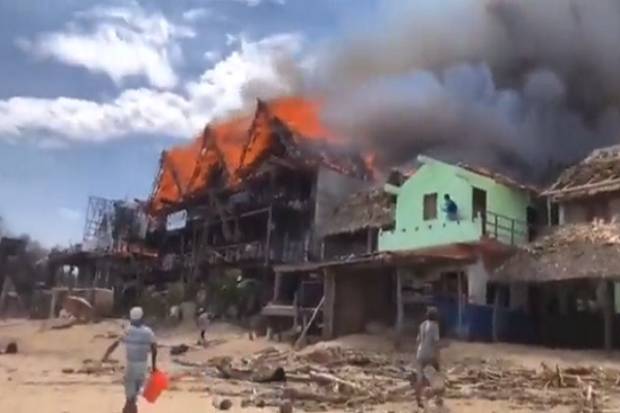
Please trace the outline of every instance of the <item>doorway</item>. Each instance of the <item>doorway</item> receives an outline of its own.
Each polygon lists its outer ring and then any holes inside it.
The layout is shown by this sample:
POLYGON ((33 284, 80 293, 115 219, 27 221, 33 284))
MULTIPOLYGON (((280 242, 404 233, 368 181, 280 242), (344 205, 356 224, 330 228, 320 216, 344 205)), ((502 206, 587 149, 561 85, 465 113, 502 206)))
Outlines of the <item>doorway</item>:
POLYGON ((472 198, 472 214, 474 219, 480 217, 482 221, 482 229, 484 235, 487 231, 487 195, 486 191, 479 188, 473 187, 472 198))

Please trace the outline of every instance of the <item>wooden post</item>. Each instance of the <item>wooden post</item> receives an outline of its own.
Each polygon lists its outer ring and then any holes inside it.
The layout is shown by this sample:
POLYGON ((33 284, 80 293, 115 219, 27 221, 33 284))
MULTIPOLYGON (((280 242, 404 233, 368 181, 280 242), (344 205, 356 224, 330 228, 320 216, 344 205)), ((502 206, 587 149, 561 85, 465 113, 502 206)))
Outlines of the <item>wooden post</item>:
POLYGON ((2 289, 0 293, 0 318, 5 318, 3 317, 4 311, 6 309, 4 309, 9 291, 9 289, 12 289, 12 283, 9 275, 5 273, 2 289))
POLYGON ((281 287, 282 277, 282 273, 276 272, 275 274, 274 287, 272 299, 272 303, 277 303, 279 299, 281 287))
POLYGON ((92 272, 92 283, 90 287, 89 296, 90 302, 94 310, 96 307, 96 302, 95 304, 96 299, 97 277, 97 265, 95 262, 95 264, 89 267, 91 272, 92 272))
POLYGON ((402 271, 396 268, 396 305, 397 305, 395 330, 396 338, 396 342, 397 346, 400 345, 402 334, 404 319, 404 306, 402 292, 402 271))
POLYGON ((463 311, 464 313, 463 304, 463 290, 462 281, 463 273, 458 271, 457 276, 457 296, 458 294, 457 301, 457 336, 461 337, 463 329, 463 311))
POLYGON ((603 280, 600 285, 602 302, 601 301, 602 312, 604 323, 604 347, 606 351, 611 352, 613 349, 613 325, 614 317, 613 300, 611 294, 612 292, 610 287, 611 283, 607 280, 603 280))
POLYGON ((499 314, 500 292, 500 286, 496 285, 494 297, 494 301, 492 319, 492 338, 493 342, 499 342, 498 328, 499 314))
POLYGON ((271 255, 271 240, 273 213, 273 205, 270 205, 268 212, 267 227, 267 233, 265 243, 265 262, 266 266, 270 261, 271 255))
POLYGON ((294 348, 298 348, 303 344, 308 332, 310 327, 316 318, 318 314, 318 313, 322 308, 325 302, 326 296, 325 298, 325 294, 321 299, 321 300, 317 306, 314 310, 311 317, 310 318, 300 336, 296 342, 294 346, 294 348))
POLYGON ((57 301, 58 292, 59 291, 54 288, 53 288, 49 291, 51 291, 51 301, 50 306, 49 319, 54 319, 55 317, 55 309, 57 301))
POLYGON ((373 252, 372 250, 373 242, 373 236, 374 230, 371 228, 370 227, 367 231, 367 245, 366 252, 369 254, 373 252))
POLYGON ((324 295, 325 299, 323 315, 323 339, 330 339, 335 337, 335 318, 336 296, 336 282, 335 275, 332 270, 325 269, 324 272, 324 295))

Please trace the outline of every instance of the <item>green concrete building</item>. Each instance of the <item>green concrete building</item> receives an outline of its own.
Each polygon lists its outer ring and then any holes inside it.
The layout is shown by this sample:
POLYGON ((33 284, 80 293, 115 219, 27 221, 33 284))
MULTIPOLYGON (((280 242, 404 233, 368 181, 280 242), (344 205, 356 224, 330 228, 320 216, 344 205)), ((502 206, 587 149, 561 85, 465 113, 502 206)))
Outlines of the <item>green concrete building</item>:
POLYGON ((532 205, 534 190, 518 183, 506 177, 495 174, 483 169, 460 165, 453 165, 420 155, 418 159, 420 166, 413 175, 400 186, 386 185, 385 190, 396 196, 395 224, 393 230, 384 230, 379 234, 378 247, 379 251, 399 251, 431 248, 457 244, 470 244, 485 240, 493 240, 505 245, 514 246, 527 242, 530 236, 528 224, 534 219, 532 205), (446 193, 458 206, 458 219, 450 220, 443 209, 446 193))

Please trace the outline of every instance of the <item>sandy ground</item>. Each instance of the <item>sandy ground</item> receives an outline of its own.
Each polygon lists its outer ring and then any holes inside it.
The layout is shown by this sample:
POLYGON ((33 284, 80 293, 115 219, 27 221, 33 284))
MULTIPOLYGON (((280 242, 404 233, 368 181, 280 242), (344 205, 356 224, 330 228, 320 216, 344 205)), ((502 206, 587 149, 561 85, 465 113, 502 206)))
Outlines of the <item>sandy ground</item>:
MULTIPOLYGON (((0 412, 25 413, 107 413, 120 412, 123 402, 122 373, 98 375, 68 374, 62 369, 80 369, 86 359, 99 359, 112 339, 107 336, 111 333, 120 333, 124 324, 120 321, 107 321, 91 325, 76 326, 65 330, 51 330, 39 322, 19 320, 0 321, 0 349, 13 339, 19 344, 19 355, 0 355, 0 412)), ((556 351, 522 346, 477 344, 452 342, 444 351, 442 358, 446 366, 458 359, 492 356, 515 362, 524 367, 537 368, 542 361, 550 365, 593 365, 620 369, 620 357, 611 357, 595 352, 556 351)), ((199 377, 179 380, 153 405, 140 401, 140 411, 148 413, 169 412, 214 412, 211 402, 213 386, 226 384, 199 377)), ((243 331, 227 325, 213 325, 208 334, 213 343, 208 349, 193 349, 185 355, 185 359, 201 362, 216 356, 242 357, 265 348, 274 347, 274 343, 262 339, 249 341, 243 331)), ((182 367, 171 361, 167 346, 183 343, 195 343, 197 333, 190 327, 179 327, 172 330, 157 331, 158 341, 163 347, 160 351, 160 368, 172 375, 182 372, 182 367)), ((444 411, 470 413, 513 412, 518 413, 535 411, 506 402, 471 399, 467 400, 446 400, 444 411)), ((394 352, 392 345, 383 337, 361 336, 350 336, 328 344, 389 353, 394 352)), ((391 412, 412 412, 417 410, 412 402, 370 407, 362 411, 391 412)), ((250 413, 275 411, 275 408, 241 408, 238 400, 233 399, 234 407, 229 411, 250 413)), ((560 413, 570 413, 570 408, 562 407, 550 411, 560 413)), ((114 357, 122 361, 124 354, 120 348, 114 357)), ((404 352, 411 352, 412 348, 406 348, 404 352)), ((283 343, 275 347, 287 347, 283 343)))

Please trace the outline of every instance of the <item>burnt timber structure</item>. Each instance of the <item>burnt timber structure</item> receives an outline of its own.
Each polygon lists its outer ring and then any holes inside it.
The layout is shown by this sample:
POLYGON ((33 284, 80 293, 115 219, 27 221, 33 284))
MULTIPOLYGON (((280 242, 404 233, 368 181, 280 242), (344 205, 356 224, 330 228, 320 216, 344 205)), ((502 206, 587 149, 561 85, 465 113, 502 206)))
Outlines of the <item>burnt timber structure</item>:
MULTIPOLYGON (((288 263, 301 263, 320 260, 320 235, 331 212, 348 194, 363 188, 372 175, 362 157, 345 149, 333 141, 319 123, 317 110, 313 103, 294 98, 268 102, 258 101, 253 116, 209 125, 189 146, 163 152, 151 199, 151 209, 157 228, 146 237, 158 248, 162 264, 160 276, 168 279, 181 277, 187 284, 201 283, 232 269, 244 277, 259 279, 269 286, 274 282, 273 266, 288 263)), ((270 298, 264 297, 262 305, 270 298)))
POLYGON ((49 305, 41 305, 32 311, 37 312, 37 317, 54 317, 59 310, 59 302, 55 297, 56 291, 79 291, 92 303, 96 305, 98 291, 106 290, 113 291, 114 308, 116 311, 125 310, 136 301, 144 284, 149 281, 157 266, 157 251, 148 248, 145 237, 147 233, 148 219, 143 202, 114 200, 91 196, 88 203, 82 243, 63 250, 51 250, 47 262, 47 276, 44 282, 45 291, 40 291, 39 303, 50 301, 49 305))

